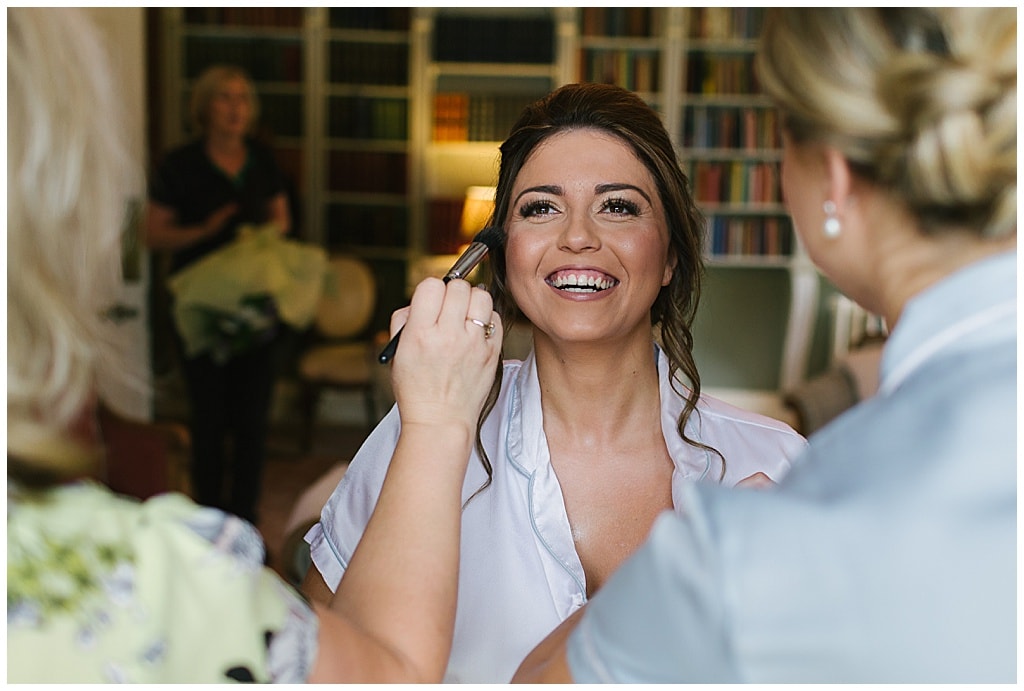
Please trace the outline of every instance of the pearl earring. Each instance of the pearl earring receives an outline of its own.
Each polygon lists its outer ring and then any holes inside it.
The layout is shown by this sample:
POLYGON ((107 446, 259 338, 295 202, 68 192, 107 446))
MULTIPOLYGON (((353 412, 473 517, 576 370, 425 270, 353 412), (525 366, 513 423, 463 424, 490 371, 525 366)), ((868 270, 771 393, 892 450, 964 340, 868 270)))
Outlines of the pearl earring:
POLYGON ((826 218, 823 225, 823 231, 825 236, 833 239, 839 236, 842 230, 840 222, 836 215, 837 208, 835 202, 828 200, 824 202, 823 209, 826 215, 826 218))

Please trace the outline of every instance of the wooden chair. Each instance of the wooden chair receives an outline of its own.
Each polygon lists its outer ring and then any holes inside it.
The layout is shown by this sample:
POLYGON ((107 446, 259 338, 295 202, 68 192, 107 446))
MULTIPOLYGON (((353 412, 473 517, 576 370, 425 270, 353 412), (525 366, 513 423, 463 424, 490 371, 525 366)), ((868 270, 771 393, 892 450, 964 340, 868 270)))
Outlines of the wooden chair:
POLYGON ((321 395, 326 390, 356 391, 362 394, 366 413, 367 428, 371 428, 377 421, 375 372, 376 358, 374 337, 369 328, 376 304, 376 281, 373 271, 363 260, 350 255, 335 255, 329 261, 324 290, 311 331, 311 343, 299 354, 297 368, 300 391, 302 448, 307 452, 311 449, 316 415, 321 395))

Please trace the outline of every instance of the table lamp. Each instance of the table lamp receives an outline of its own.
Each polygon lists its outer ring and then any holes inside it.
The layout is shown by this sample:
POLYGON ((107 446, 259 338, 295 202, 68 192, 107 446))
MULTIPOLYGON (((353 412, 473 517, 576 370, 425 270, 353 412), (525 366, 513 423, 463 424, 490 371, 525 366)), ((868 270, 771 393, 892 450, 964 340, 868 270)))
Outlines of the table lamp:
POLYGON ((496 189, 494 186, 471 186, 467 188, 460 223, 460 233, 463 239, 467 244, 480 230, 485 227, 493 212, 496 189))

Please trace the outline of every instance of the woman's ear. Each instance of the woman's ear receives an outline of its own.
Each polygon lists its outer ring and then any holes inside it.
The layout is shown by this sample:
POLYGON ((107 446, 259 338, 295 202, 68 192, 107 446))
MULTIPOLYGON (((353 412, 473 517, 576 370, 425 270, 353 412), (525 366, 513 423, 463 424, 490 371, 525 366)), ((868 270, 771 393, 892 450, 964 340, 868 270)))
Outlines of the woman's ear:
POLYGON ((826 175, 827 198, 836 204, 836 214, 842 214, 852 192, 852 176, 848 162, 844 155, 837 149, 833 147, 823 147, 824 171, 826 175))
POLYGON ((669 285, 678 262, 678 258, 674 249, 670 247, 668 253, 663 275, 663 279, 661 284, 663 287, 669 285))

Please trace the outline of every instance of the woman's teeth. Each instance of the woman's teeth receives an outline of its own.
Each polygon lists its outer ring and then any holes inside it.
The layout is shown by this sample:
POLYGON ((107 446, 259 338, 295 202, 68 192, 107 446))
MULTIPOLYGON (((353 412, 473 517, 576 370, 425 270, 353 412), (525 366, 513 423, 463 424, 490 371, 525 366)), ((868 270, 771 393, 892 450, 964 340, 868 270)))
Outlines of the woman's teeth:
POLYGON ((598 292, 614 286, 618 282, 614 279, 603 277, 598 277, 585 275, 567 274, 563 274, 552 278, 549 282, 553 287, 570 292, 598 292))

